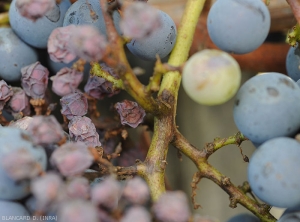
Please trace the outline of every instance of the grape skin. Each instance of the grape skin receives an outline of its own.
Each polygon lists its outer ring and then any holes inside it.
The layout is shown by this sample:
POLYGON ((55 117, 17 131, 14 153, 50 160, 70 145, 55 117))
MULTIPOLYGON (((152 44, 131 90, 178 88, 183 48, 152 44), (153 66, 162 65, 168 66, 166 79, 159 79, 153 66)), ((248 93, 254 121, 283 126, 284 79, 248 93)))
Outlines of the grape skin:
POLYGON ((290 48, 287 55, 286 60, 286 67, 287 73, 294 81, 298 81, 300 78, 300 68, 299 70, 300 64, 300 49, 297 47, 290 47, 290 48))
POLYGON ((30 214, 29 213, 24 206, 19 203, 7 201, 0 200, 0 214, 2 221, 6 220, 14 222, 21 221, 28 221, 28 218, 30 218, 30 214), (15 216, 17 218, 13 219, 11 219, 15 216), (19 220, 22 218, 24 218, 24 220, 19 220))
MULTIPOLYGON (((79 0, 74 3, 71 6, 67 11, 64 18, 63 25, 63 26, 67 26, 72 24, 75 25, 92 25, 95 27, 97 27, 101 34, 107 35, 106 34, 106 27, 101 8, 99 0, 89 0, 87 5, 87 0, 79 0), (95 14, 92 18, 91 14, 91 11, 95 13, 95 14)), ((113 11, 113 21, 118 33, 121 35, 121 31, 119 25, 120 19, 120 15, 117 11, 113 11)))
MULTIPOLYGON (((0 127, 0 145, 1 143, 0 151, 0 164, 3 157, 12 150, 23 149, 27 150, 35 159, 41 166, 45 171, 47 163, 47 159, 45 151, 42 147, 38 146, 34 146, 29 140, 30 136, 27 132, 13 127, 0 127)), ((30 191, 29 186, 29 181, 21 181, 17 183, 7 175, 3 168, 1 164, 0 165, 0 199, 5 200, 15 200, 20 199, 28 195, 30 191)))
POLYGON ((248 178, 250 186, 255 195, 263 201, 270 205, 283 208, 287 208, 294 207, 300 204, 300 163, 299 159, 300 153, 300 143, 294 139, 286 137, 279 137, 267 141, 260 146, 254 153, 250 159, 248 167, 248 178))
POLYGON ((229 219, 227 222, 259 222, 260 220, 255 216, 250 214, 244 213, 237 215, 229 219))
POLYGON ((156 54, 161 58, 166 57, 172 50, 175 44, 177 35, 177 31, 175 23, 169 15, 162 11, 159 11, 160 17, 162 22, 161 26, 154 31, 148 36, 138 40, 134 39, 130 42, 126 44, 131 53, 140 58, 144 60, 152 60, 152 61, 156 60, 156 54))
POLYGON ((39 48, 46 48, 47 46, 48 38, 54 29, 63 25, 63 21, 64 15, 71 4, 69 0, 64 0, 54 9, 56 13, 54 17, 46 16, 43 17, 34 22, 20 15, 20 14, 16 8, 15 4, 16 0, 13 0, 11 4, 9 12, 10 24, 12 28, 21 39, 28 44, 34 47, 39 48))
POLYGON ((237 91, 240 85, 241 77, 241 71, 239 66, 237 62, 228 54, 224 52, 217 50, 210 50, 206 49, 193 55, 186 63, 183 70, 182 77, 182 81, 183 87, 186 93, 196 102, 200 104, 209 105, 216 105, 221 104, 225 102, 231 98, 237 91))
POLYGON ((15 34, 11 28, 0 28, 0 77, 7 82, 20 80, 21 76, 20 69, 25 66, 32 64, 38 60, 38 56, 37 52, 33 48, 26 44, 15 34))
POLYGON ((241 54, 249 53, 259 47, 263 43, 267 36, 270 28, 270 13, 264 2, 260 0, 223 0, 221 1, 216 1, 212 6, 209 12, 207 20, 207 27, 209 35, 214 44, 224 51, 232 53, 241 54))
POLYGON ((233 115, 236 126, 243 134, 253 142, 259 144, 276 137, 283 136, 292 136, 299 130, 300 126, 300 88, 291 78, 279 73, 264 73, 253 77, 243 84, 236 96, 235 101, 235 105, 233 111, 233 115))

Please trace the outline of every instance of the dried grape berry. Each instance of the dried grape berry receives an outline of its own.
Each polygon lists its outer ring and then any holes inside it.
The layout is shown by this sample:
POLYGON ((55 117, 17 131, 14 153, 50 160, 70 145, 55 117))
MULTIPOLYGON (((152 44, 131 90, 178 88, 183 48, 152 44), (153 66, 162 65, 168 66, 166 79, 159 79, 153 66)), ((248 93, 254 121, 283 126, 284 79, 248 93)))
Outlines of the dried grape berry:
POLYGON ((71 68, 66 67, 64 68, 63 68, 55 75, 50 78, 53 81, 52 86, 52 91, 58 95, 60 96, 64 96, 69 94, 75 92, 75 91, 81 82, 83 78, 83 73, 71 68))
POLYGON ((121 122, 124 126, 126 124, 134 128, 136 128, 143 120, 146 114, 144 109, 141 107, 135 102, 130 101, 128 100, 124 100, 124 101, 120 103, 120 102, 115 104, 115 107, 120 116, 121 122))
POLYGON ((88 106, 87 98, 85 97, 83 93, 82 93, 78 90, 77 90, 73 93, 69 94, 65 96, 60 99, 60 103, 62 107, 61 113, 67 117, 70 121, 74 116, 85 116, 83 115, 87 114, 88 106))

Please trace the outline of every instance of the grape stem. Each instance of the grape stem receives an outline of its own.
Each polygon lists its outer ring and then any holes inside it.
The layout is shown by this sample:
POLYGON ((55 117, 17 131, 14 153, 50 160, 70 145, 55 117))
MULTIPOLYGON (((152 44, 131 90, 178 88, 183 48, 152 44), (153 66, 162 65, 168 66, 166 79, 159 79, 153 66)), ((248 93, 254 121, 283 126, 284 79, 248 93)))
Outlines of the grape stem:
POLYGON ((7 26, 9 23, 9 16, 8 12, 2 12, 4 13, 0 13, 0 27, 5 26, 7 26))
POLYGON ((165 73, 172 71, 177 71, 182 74, 182 70, 183 66, 176 67, 172 66, 167 63, 162 63, 160 58, 157 55, 157 58, 154 69, 153 75, 150 79, 149 83, 146 87, 146 92, 149 93, 155 92, 159 91, 162 78, 165 73))
MULTIPOLYGON (((134 74, 127 60, 123 46, 123 40, 117 33, 110 14, 107 10, 107 0, 100 0, 107 31, 107 35, 110 42, 110 49, 106 59, 107 65, 115 67, 123 83, 123 87, 146 111, 154 116, 153 135, 147 155, 144 162, 138 161, 136 165, 128 168, 116 167, 115 171, 119 176, 137 174, 144 178, 147 183, 148 183, 153 201, 157 201, 161 195, 166 191, 165 178, 166 161, 169 145, 171 144, 195 163, 198 170, 193 182, 193 187, 203 178, 208 178, 221 187, 230 197, 230 206, 235 208, 238 202, 252 212, 263 221, 269 222, 277 220, 269 213, 269 207, 263 204, 259 204, 253 199, 249 197, 240 189, 232 183, 229 178, 222 174, 211 165, 207 161, 210 155, 226 145, 231 144, 235 144, 240 145, 241 141, 248 140, 240 133, 225 139, 216 139, 214 142, 206 144, 205 148, 200 150, 190 144, 182 134, 178 131, 175 120, 178 95, 181 79, 180 71, 176 70, 171 70, 161 68, 161 61, 157 62, 157 68, 152 79, 147 87, 142 84, 134 74), (153 88, 158 91, 156 100, 153 98, 150 92, 153 88)), ((180 67, 186 62, 193 39, 196 26, 205 3, 205 0, 187 0, 185 10, 181 22, 178 28, 177 40, 168 61, 168 65, 172 67, 180 67)), ((94 73, 99 72, 99 67, 95 63, 91 65, 94 73)))
POLYGON ((210 144, 209 149, 207 149, 207 146, 200 150, 195 147, 188 142, 184 136, 177 131, 175 134, 172 144, 184 154, 190 158, 194 162, 198 169, 197 175, 196 177, 199 183, 201 178, 205 178, 209 179, 215 183, 223 189, 230 197, 230 207, 235 208, 238 203, 242 205, 249 210, 259 218, 263 221, 267 222, 276 221, 276 220, 269 212, 269 206, 262 204, 258 203, 256 200, 249 197, 245 194, 244 190, 237 187, 231 182, 229 178, 222 174, 220 172, 207 162, 208 157, 212 154, 211 150, 217 150, 226 145, 231 144, 238 144, 246 138, 243 135, 239 133, 232 137, 227 138, 223 139, 218 139, 211 143, 210 144))
MULTIPOLYGON (((115 27, 111 16, 107 10, 107 0, 99 0, 102 10, 104 19, 106 26, 107 34, 110 44, 111 49, 110 50, 110 55, 108 55, 106 59, 109 66, 115 67, 120 77, 123 81, 123 85, 125 90, 144 108, 146 112, 155 113, 157 114, 159 111, 159 107, 152 96, 151 96, 145 92, 145 87, 137 78, 130 66, 127 59, 123 45, 123 40, 118 34, 115 27)), ((97 68, 94 63, 92 67, 95 70, 99 69, 99 67, 97 68)))

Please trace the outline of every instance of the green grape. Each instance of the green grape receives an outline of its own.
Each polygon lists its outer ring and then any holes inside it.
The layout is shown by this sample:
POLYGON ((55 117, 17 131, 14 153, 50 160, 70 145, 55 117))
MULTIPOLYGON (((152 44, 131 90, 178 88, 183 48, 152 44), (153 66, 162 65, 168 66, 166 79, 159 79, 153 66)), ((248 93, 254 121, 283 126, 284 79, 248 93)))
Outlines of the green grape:
POLYGON ((191 99, 200 104, 207 105, 216 105, 224 103, 234 96, 238 89, 240 85, 241 79, 241 71, 239 66, 235 59, 227 53, 222 51, 206 49, 193 55, 186 63, 183 69, 182 76, 182 82, 184 90, 188 94, 191 99))

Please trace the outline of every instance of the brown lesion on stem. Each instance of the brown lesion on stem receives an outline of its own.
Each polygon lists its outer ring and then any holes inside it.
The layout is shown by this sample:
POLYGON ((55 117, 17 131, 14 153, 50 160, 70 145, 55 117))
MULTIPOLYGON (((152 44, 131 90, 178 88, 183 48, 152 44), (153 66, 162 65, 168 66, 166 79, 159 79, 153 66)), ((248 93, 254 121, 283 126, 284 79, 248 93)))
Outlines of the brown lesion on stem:
POLYGON ((125 52, 123 44, 123 39, 119 36, 114 25, 111 15, 112 12, 107 10, 108 9, 107 0, 99 0, 102 10, 104 19, 106 26, 107 34, 109 41, 109 45, 110 49, 109 52, 105 58, 103 58, 104 62, 109 66, 114 67, 120 78, 123 80, 124 88, 145 110, 146 112, 155 113, 159 113, 159 108, 157 104, 152 96, 146 93, 145 87, 137 78, 134 74, 128 62, 125 52))

